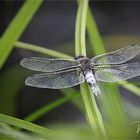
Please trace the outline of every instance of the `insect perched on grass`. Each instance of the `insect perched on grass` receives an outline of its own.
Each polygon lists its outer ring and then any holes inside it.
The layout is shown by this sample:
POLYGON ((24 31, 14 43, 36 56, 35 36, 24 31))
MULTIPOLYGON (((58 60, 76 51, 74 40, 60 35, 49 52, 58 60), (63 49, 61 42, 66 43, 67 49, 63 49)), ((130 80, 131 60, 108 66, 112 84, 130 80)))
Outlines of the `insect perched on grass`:
POLYGON ((41 58, 37 57, 25 58, 20 62, 21 65, 26 68, 31 70, 44 72, 40 74, 36 74, 27 78, 25 82, 26 85, 35 87, 44 88, 58 89, 72 87, 80 84, 81 83, 86 81, 90 86, 95 95, 99 95, 100 94, 100 90, 95 80, 99 81, 108 82, 117 82, 122 80, 126 80, 133 77, 140 75, 140 62, 123 64, 125 62, 133 58, 140 53, 140 46, 136 45, 130 45, 128 46, 120 49, 114 52, 107 53, 100 55, 94 57, 90 59, 88 57, 84 56, 79 56, 72 59, 57 59, 41 58))

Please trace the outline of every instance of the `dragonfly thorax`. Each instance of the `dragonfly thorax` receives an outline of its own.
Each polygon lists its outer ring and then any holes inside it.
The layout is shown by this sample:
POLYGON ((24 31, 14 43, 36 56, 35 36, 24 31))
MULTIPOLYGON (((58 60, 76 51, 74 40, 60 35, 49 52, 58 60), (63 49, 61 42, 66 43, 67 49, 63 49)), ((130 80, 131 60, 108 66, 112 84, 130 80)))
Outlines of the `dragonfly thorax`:
POLYGON ((85 56, 79 56, 75 58, 77 60, 81 67, 81 69, 84 73, 84 75, 89 71, 91 71, 92 70, 89 62, 90 62, 89 58, 85 56))

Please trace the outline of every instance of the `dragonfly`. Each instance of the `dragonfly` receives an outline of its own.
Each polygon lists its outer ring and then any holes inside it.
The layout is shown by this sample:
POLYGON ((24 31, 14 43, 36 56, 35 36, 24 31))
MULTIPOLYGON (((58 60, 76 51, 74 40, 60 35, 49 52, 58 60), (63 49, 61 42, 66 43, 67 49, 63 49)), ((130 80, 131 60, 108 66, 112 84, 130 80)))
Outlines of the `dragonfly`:
POLYGON ((41 88, 59 89, 72 87, 80 84, 84 82, 87 82, 91 88, 91 89, 96 96, 100 95, 102 93, 101 92, 97 83, 98 81, 105 82, 118 82, 122 80, 126 80, 137 76, 140 75, 140 62, 129 63, 125 63, 128 61, 137 56, 140 52, 140 46, 133 44, 117 50, 116 51, 98 55, 90 59, 88 57, 84 56, 78 56, 74 58, 70 58, 65 59, 59 58, 54 59, 48 58, 33 57, 21 59, 20 65, 28 69, 39 72, 43 72, 41 73, 30 76, 25 80, 25 84, 29 86, 41 88))

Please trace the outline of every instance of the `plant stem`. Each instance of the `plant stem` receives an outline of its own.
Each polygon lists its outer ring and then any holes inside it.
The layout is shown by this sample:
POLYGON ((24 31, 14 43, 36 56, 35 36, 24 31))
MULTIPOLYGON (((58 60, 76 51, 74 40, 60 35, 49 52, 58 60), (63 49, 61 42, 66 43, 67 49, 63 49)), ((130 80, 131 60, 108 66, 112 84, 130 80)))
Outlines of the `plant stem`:
POLYGON ((88 4, 88 0, 79 0, 78 12, 77 13, 76 22, 75 37, 75 51, 76 55, 85 55, 86 57, 86 51, 85 38, 86 24, 87 8, 88 4))
MULTIPOLYGON (((124 111, 120 97, 120 95, 117 87, 115 83, 110 83, 112 84, 106 83, 99 83, 101 92, 102 94, 100 102, 104 108, 106 116, 106 119, 108 119, 114 128, 115 127, 122 127, 122 123, 124 126, 127 122, 127 117, 124 111)), ((87 26, 88 36, 89 36, 93 51, 96 55, 99 54, 101 54, 105 52, 104 46, 95 20, 94 17, 91 12, 90 7, 88 7, 87 18, 87 26)), ((132 89, 135 94, 139 93, 138 92, 138 90, 136 86, 133 86, 133 88, 129 88, 126 84, 124 87, 130 90, 132 89)))
POLYGON ((70 57, 68 58, 72 57, 68 55, 60 52, 49 49, 39 46, 26 43, 22 42, 19 42, 19 41, 15 43, 15 46, 19 48, 31 50, 37 52, 51 56, 56 57, 65 58, 70 57))
POLYGON ((93 16, 92 15, 90 7, 88 7, 87 14, 87 31, 92 47, 93 51, 96 55, 100 54, 105 53, 105 49, 101 38, 100 35, 99 31, 93 16))
MULTIPOLYGON (((86 113, 89 124, 91 127, 94 133, 96 138, 106 138, 106 133, 104 127, 104 126, 101 115, 99 111, 93 94, 86 83, 82 83, 80 87, 81 87, 81 94, 83 101, 85 105, 86 113)), ((77 15, 76 22, 75 39, 75 50, 77 57, 78 55, 82 55, 86 56, 86 49, 85 40, 86 22, 87 12, 88 4, 88 0, 79 0, 78 3, 79 3, 77 15)))
POLYGON ((135 95, 140 96, 140 88, 131 83, 130 83, 126 81, 121 81, 123 82, 118 82, 119 85, 124 87, 126 89, 134 93, 135 95))
POLYGON ((0 121, 14 126, 27 130, 33 132, 37 133, 46 137, 49 137, 54 135, 54 132, 51 130, 46 128, 32 123, 25 121, 23 121, 23 120, 12 117, 2 114, 0 114, 0 121))

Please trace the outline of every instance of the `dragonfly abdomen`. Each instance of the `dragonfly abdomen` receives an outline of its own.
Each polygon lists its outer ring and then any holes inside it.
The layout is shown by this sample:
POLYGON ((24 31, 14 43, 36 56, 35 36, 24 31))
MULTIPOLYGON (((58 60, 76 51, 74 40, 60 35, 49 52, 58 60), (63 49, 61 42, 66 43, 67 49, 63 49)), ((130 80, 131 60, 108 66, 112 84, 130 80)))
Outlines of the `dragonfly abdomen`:
POLYGON ((100 95, 100 91, 98 85, 97 86, 96 81, 92 71, 89 71, 85 73, 85 79, 86 81, 90 86, 92 90, 95 94, 96 96, 100 95))
POLYGON ((89 71, 85 73, 85 78, 88 84, 93 84, 94 83, 95 85, 96 81, 92 72, 93 71, 89 71))

